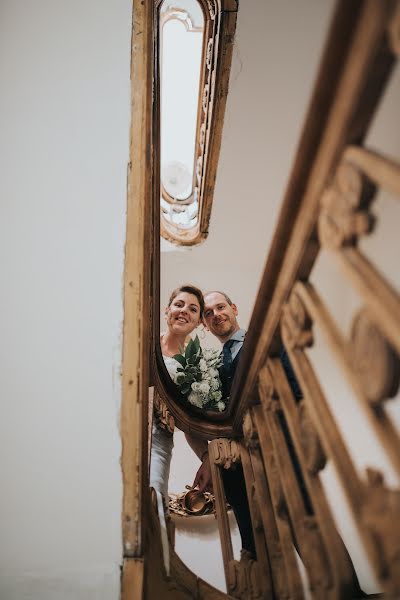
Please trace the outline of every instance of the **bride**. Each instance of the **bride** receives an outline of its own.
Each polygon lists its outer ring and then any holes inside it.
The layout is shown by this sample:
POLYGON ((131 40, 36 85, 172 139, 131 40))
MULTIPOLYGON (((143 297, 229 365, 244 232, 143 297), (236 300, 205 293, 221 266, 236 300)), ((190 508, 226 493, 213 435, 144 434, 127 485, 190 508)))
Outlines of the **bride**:
MULTIPOLYGON (((162 353, 166 367, 173 380, 179 363, 172 356, 182 352, 186 339, 201 322, 204 309, 204 302, 202 292, 197 287, 190 285, 184 285, 174 290, 171 295, 165 312, 167 325, 167 331, 161 335, 160 341, 162 353)), ((156 490, 160 519, 164 519, 163 499, 168 506, 168 483, 173 444, 173 434, 163 427, 154 414, 152 437, 150 472, 150 486, 156 490)))

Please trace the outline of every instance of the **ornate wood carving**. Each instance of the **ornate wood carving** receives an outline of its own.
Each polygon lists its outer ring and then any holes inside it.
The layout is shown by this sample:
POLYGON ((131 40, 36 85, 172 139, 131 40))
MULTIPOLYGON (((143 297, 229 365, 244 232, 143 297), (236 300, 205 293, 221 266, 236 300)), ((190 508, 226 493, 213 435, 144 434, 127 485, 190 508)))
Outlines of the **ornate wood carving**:
POLYGON ((175 420, 168 407, 157 391, 155 390, 153 401, 154 415, 158 422, 161 427, 172 434, 174 433, 175 425, 175 420))
POLYGON ((257 429, 252 417, 251 413, 248 411, 245 416, 243 423, 243 433, 245 441, 246 447, 259 448, 259 441, 257 429))
POLYGON ((338 248, 344 245, 354 245, 358 237, 371 231, 374 221, 372 214, 368 212, 368 207, 374 191, 372 186, 364 175, 351 164, 343 162, 337 170, 333 184, 326 190, 322 197, 320 213, 318 223, 318 231, 321 244, 330 248, 338 248))
POLYGON ((398 356, 382 334, 380 330, 372 321, 367 310, 363 309, 355 316, 352 324, 348 354, 352 361, 353 370, 357 375, 364 394, 368 401, 374 404, 395 396, 399 388, 400 374, 400 362, 398 356))
POLYGON ((291 349, 308 347, 313 344, 312 323, 310 318, 301 299, 293 289, 288 302, 283 306, 283 315, 281 323, 282 336, 286 347, 291 349))
POLYGON ((385 486, 382 474, 374 469, 367 469, 368 483, 365 496, 365 503, 362 509, 362 519, 371 534, 376 547, 379 571, 378 570, 379 579, 386 582, 385 588, 390 592, 400 592, 400 527, 399 523, 400 505, 400 490, 393 490, 385 486))
MULTIPOLYGON (((334 581, 332 568, 327 551, 327 546, 321 535, 320 529, 321 525, 314 514, 309 514, 306 509, 305 500, 299 485, 298 479, 296 475, 296 467, 289 450, 286 437, 283 433, 278 411, 264 405, 265 419, 267 423, 282 487, 285 503, 282 508, 286 506, 294 534, 297 549, 307 570, 311 587, 316 598, 326 597, 328 591, 333 585, 334 581)), ((268 362, 275 386, 280 396, 283 396, 283 388, 280 381, 278 386, 276 378, 278 367, 281 371, 280 361, 276 359, 268 362)), ((276 402, 274 409, 278 406, 276 402)))
POLYGON ((240 463, 241 459, 240 452, 240 448, 238 444, 233 440, 224 438, 213 440, 213 445, 214 451, 212 457, 210 457, 216 465, 225 469, 229 469, 234 468, 237 463, 240 463))
POLYGON ((257 600, 265 598, 261 584, 261 575, 258 562, 247 558, 239 562, 235 560, 231 561, 229 565, 229 584, 228 588, 233 597, 242 600, 257 600))
POLYGON ((307 469, 311 475, 316 475, 319 471, 323 469, 326 463, 326 457, 317 432, 313 423, 309 416, 305 403, 302 401, 298 408, 299 435, 302 448, 307 469))
MULTIPOLYGON (((237 2, 221 2, 214 0, 198 0, 202 6, 205 19, 204 26, 204 35, 203 62, 201 66, 201 74, 194 161, 193 192, 186 205, 198 201, 198 215, 193 225, 183 226, 173 223, 161 212, 161 235, 169 241, 182 245, 192 245, 200 243, 207 237, 221 140, 225 107, 228 90, 234 36, 236 25, 237 2)), ((179 205, 162 189, 163 196, 167 202, 174 203, 173 211, 180 212, 186 209, 181 201, 179 205)), ((159 40, 160 35, 158 30, 157 35, 159 40)))
POLYGON ((262 516, 264 523, 264 529, 270 557, 271 570, 274 583, 274 590, 279 598, 293 598, 293 600, 303 600, 303 587, 294 550, 293 532, 290 523, 288 510, 280 479, 281 475, 276 464, 268 426, 261 405, 252 409, 260 436, 260 444, 264 466, 263 470, 258 451, 251 453, 256 485, 261 485, 264 479, 268 479, 268 487, 262 496, 266 498, 270 494, 270 500, 273 511, 271 515, 266 509, 270 503, 265 501, 265 507, 262 511, 262 516), (265 474, 261 474, 265 470, 265 474))
MULTIPOLYGON (((348 340, 344 337, 318 293, 311 284, 305 284, 297 282, 294 288, 301 297, 309 314, 320 328, 325 337, 345 375, 349 381, 362 408, 365 412, 381 443, 387 452, 396 468, 400 473, 400 443, 399 434, 382 406, 373 405, 369 402, 365 395, 358 376, 353 367, 353 359, 349 352, 348 340)), ((380 297, 378 292, 373 293, 367 278, 365 284, 369 291, 369 297, 373 300, 381 318, 377 319, 377 313, 373 312, 374 320, 385 333, 390 332, 391 342, 395 337, 394 332, 400 329, 400 320, 398 316, 400 312, 400 300, 396 300, 399 307, 396 317, 394 314, 395 306, 392 301, 387 304, 383 303, 384 310, 380 304, 380 300, 385 297, 384 290, 380 297), (392 330, 390 331, 388 320, 392 323, 392 330), (388 312, 393 314, 388 318, 388 312)), ((400 347, 400 333, 396 342, 400 347)), ((370 305, 368 303, 368 314, 371 315, 370 305)))

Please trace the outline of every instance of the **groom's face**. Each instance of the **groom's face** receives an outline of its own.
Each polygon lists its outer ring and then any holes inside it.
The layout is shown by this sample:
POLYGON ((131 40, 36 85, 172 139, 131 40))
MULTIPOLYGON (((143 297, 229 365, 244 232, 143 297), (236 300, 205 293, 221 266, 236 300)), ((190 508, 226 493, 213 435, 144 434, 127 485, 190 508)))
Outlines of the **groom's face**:
POLYGON ((224 296, 217 292, 211 292, 204 297, 205 304, 204 319, 207 328, 222 342, 227 340, 240 328, 237 319, 238 310, 235 304, 229 304, 224 296))

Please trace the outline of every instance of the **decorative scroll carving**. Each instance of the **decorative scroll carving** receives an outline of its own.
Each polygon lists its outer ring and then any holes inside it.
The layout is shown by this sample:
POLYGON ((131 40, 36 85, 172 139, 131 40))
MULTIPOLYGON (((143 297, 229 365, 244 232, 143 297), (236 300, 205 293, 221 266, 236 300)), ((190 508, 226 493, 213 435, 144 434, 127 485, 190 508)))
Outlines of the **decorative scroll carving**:
POLYGON ((207 2, 209 10, 210 17, 213 21, 215 19, 216 11, 216 3, 212 0, 207 0, 207 2))
POLYGON ((259 446, 259 441, 257 429, 252 417, 250 413, 247 412, 244 419, 243 424, 243 431, 245 442, 247 447, 258 448, 259 446))
POLYGON ((389 26, 389 38, 392 51, 395 55, 400 56, 400 4, 398 3, 395 13, 389 26))
POLYGON ((260 370, 259 377, 259 392, 262 403, 266 410, 273 410, 274 405, 279 404, 278 397, 269 368, 266 366, 260 370))
POLYGON ((228 585, 230 594, 241 600, 257 600, 263 598, 263 592, 260 584, 261 580, 259 566, 257 562, 248 558, 246 554, 243 554, 240 562, 236 561, 230 561, 228 569, 228 585))
POLYGON ((333 183, 324 193, 321 200, 321 209, 318 222, 318 231, 321 244, 330 248, 338 248, 345 245, 355 245, 359 236, 369 233, 372 229, 374 222, 373 215, 367 210, 375 189, 371 182, 355 167, 349 163, 342 162, 337 171, 333 183))
POLYGON ((287 348, 292 349, 310 347, 313 343, 312 322, 300 297, 294 290, 290 296, 289 301, 283 306, 283 315, 281 325, 282 337, 287 348))
POLYGON ((362 309, 355 317, 352 324, 351 335, 349 343, 349 355, 352 361, 353 370, 357 374, 364 393, 369 402, 374 404, 379 403, 383 400, 394 397, 398 391, 400 380, 400 362, 397 354, 376 325, 372 322, 366 309, 362 309))
POLYGON ((155 391, 153 400, 154 416, 158 422, 161 428, 167 431, 172 434, 174 433, 175 425, 175 421, 173 416, 169 410, 165 403, 158 393, 155 391))
MULTIPOLYGON (((199 0, 203 10, 204 17, 203 38, 205 49, 200 67, 199 98, 194 157, 195 170, 193 176, 190 195, 184 200, 169 195, 161 183, 161 235, 170 242, 182 245, 193 245, 199 243, 207 236, 213 196, 215 176, 220 146, 224 113, 227 95, 236 20, 237 3, 229 4, 229 11, 225 12, 221 2, 216 0, 199 0), (207 131, 212 131, 212 135, 207 135, 207 131)), ((179 18, 190 31, 197 31, 187 11, 171 7, 168 12, 170 18, 179 18)), ((161 14, 160 31, 167 15, 161 14)), ((156 43, 160 44, 160 34, 156 43)))
POLYGON ((378 561, 379 575, 381 579, 390 581, 391 591, 400 591, 400 529, 399 525, 400 503, 400 490, 391 490, 385 486, 383 476, 379 471, 372 469, 367 469, 368 484, 365 496, 365 503, 362 510, 363 521, 370 532, 376 546, 376 557, 378 561))
POLYGON ((233 440, 228 439, 224 438, 220 438, 213 441, 214 447, 215 456, 214 460, 215 464, 225 469, 235 468, 236 464, 241 462, 240 454, 240 449, 238 444, 233 440))
POLYGON ((206 114, 208 105, 210 91, 210 87, 208 83, 203 87, 202 106, 203 110, 206 114))
POLYGON ((298 407, 299 418, 299 428, 300 440, 307 468, 311 475, 315 475, 326 466, 326 456, 323 449, 317 432, 312 421, 309 416, 306 406, 303 400, 298 407))
POLYGON ((206 63, 207 69, 211 70, 212 64, 213 54, 214 40, 215 39, 211 38, 208 40, 206 56, 206 63))

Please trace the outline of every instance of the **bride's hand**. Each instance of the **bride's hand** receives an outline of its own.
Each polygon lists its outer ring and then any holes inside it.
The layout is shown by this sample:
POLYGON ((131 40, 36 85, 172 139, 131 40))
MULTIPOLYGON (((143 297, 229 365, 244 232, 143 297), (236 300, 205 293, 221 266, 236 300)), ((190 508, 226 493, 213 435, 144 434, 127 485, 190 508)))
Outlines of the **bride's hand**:
POLYGON ((194 489, 197 485, 200 492, 208 492, 212 493, 213 490, 212 485, 211 469, 208 452, 207 453, 200 467, 197 472, 193 485, 194 489))

